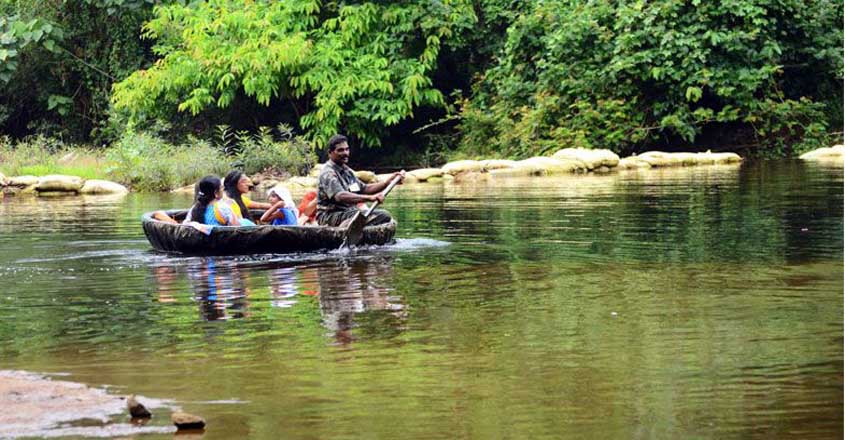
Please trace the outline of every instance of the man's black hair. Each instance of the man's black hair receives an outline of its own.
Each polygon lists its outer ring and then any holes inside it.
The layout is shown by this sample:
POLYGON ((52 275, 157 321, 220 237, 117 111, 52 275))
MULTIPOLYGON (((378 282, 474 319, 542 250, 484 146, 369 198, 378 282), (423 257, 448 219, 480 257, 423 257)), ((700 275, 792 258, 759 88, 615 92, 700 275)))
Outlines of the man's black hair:
POLYGON ((340 134, 336 134, 331 137, 328 142, 328 152, 332 152, 337 146, 343 143, 349 142, 346 136, 340 134))

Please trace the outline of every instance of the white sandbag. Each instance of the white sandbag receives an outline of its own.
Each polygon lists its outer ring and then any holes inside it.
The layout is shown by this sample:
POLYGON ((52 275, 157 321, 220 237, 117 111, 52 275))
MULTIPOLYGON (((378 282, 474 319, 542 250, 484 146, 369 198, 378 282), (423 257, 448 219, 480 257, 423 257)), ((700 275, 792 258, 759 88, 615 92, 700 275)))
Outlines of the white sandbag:
POLYGON ((444 174, 457 175, 455 174, 466 172, 479 171, 483 170, 483 166, 480 161, 470 160, 462 160, 447 163, 441 168, 444 174))
POLYGON ((427 181, 430 179, 443 176, 443 170, 439 168, 420 168, 406 173, 406 180, 408 176, 412 176, 420 181, 427 181))
POLYGON ((620 157, 608 149, 564 148, 554 153, 553 157, 559 159, 577 160, 585 164, 588 170, 592 170, 601 166, 614 167, 618 165, 620 157))
POLYGON ((83 194, 124 194, 129 192, 125 186, 118 183, 104 180, 90 179, 92 180, 86 180, 79 192, 83 194))
POLYGON ((56 175, 48 175, 40 177, 36 186, 36 190, 40 192, 79 192, 83 185, 83 181, 79 176, 56 175))

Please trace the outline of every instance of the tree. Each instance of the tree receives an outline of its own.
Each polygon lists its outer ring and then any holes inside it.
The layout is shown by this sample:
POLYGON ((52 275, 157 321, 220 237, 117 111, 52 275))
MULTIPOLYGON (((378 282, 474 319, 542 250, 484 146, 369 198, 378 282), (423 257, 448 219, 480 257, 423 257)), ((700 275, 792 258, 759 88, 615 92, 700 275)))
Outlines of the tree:
POLYGON ((607 0, 580 1, 560 0, 538 2, 508 29, 508 39, 498 65, 488 70, 463 110, 464 149, 477 152, 480 145, 504 155, 515 156, 543 153, 566 146, 609 148, 618 152, 630 152, 669 142, 689 145, 705 134, 727 129, 744 137, 744 141, 767 148, 766 152, 789 153, 792 144, 803 141, 814 146, 821 142, 831 115, 841 115, 841 89, 826 106, 829 93, 842 78, 842 5, 827 0, 767 2, 743 0, 712 2, 671 0, 619 2, 607 0))
POLYGON ((156 40, 155 53, 161 57, 152 67, 137 72, 114 86, 112 101, 117 109, 128 113, 134 122, 169 114, 173 108, 196 115, 211 108, 227 109, 240 94, 265 105, 280 100, 290 103, 302 129, 319 144, 334 132, 343 131, 355 135, 368 144, 378 144, 383 129, 413 115, 416 107, 443 105, 442 93, 432 87, 431 72, 435 67, 442 43, 455 35, 455 29, 469 26, 475 19, 471 6, 461 0, 380 2, 322 2, 317 0, 255 1, 217 0, 157 7, 154 19, 145 25, 144 37, 156 40))

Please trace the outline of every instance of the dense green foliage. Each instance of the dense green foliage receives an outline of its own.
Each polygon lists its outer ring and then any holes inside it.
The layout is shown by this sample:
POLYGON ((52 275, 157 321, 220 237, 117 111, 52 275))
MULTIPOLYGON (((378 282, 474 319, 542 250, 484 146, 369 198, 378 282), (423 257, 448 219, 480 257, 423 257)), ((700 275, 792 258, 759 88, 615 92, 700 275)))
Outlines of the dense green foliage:
MULTIPOLYGON (((842 131, 842 4, 827 0, 625 1, 526 0, 363 1, 107 0, 54 1, 0 0, 0 133, 16 137, 43 134, 78 143, 109 144, 165 121, 172 129, 159 135, 169 144, 182 144, 192 135, 212 142, 216 127, 224 124, 261 149, 266 135, 258 127, 287 124, 299 135, 301 158, 282 148, 273 154, 284 169, 310 166, 310 144, 319 146, 335 131, 351 135, 356 146, 387 146, 379 153, 385 160, 436 163, 451 155, 521 157, 568 146, 607 148, 620 152, 698 147, 739 149, 742 155, 780 156, 831 143, 842 131)), ((277 164, 252 162, 247 156, 245 166, 263 169, 277 164)))
POLYGON ((548 152, 563 146, 607 148, 623 153, 665 140, 690 145, 704 133, 719 134, 717 142, 731 141, 768 147, 768 153, 783 154, 796 142, 820 147, 828 124, 841 127, 842 29, 842 3, 823 0, 770 2, 743 0, 712 2, 668 0, 653 2, 580 1, 558 0, 537 3, 531 12, 521 15, 508 31, 508 40, 498 64, 490 69, 463 111, 464 148, 472 151, 518 156, 548 152))
POLYGON ((394 2, 384 5, 367 2, 356 4, 302 0, 279 2, 221 1, 157 7, 155 18, 145 25, 145 37, 157 39, 155 51, 162 58, 149 69, 139 71, 116 85, 113 100, 116 107, 130 111, 135 120, 167 114, 168 104, 178 105, 178 109, 197 115, 211 106, 226 108, 242 93, 265 106, 278 97, 291 103, 302 127, 319 143, 340 130, 356 135, 366 142, 377 144, 383 129, 411 116, 416 106, 443 104, 442 94, 432 87, 430 73, 436 65, 442 41, 453 34, 453 27, 469 24, 473 16, 461 2, 394 2))

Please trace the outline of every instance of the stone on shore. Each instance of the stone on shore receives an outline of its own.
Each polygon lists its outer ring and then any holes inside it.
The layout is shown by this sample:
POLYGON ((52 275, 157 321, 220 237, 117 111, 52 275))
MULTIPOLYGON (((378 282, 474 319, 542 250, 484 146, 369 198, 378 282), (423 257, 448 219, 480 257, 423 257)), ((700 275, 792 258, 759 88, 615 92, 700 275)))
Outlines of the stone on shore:
POLYGON ((35 189, 40 192, 71 192, 78 193, 83 185, 83 179, 77 176, 57 175, 47 175, 39 178, 38 182, 35 189))
POLYGON ((619 156, 607 149, 564 148, 556 152, 552 157, 559 159, 563 159, 574 160, 582 162, 589 171, 599 167, 604 166, 611 168, 617 166, 620 160, 619 156))
POLYGON ((147 409, 144 405, 137 401, 136 397, 134 394, 127 397, 127 407, 131 417, 136 418, 150 418, 152 415, 147 409))
POLYGON ((23 175, 21 176, 16 176, 8 178, 7 183, 8 186, 12 186, 24 188, 26 187, 35 186, 39 182, 39 178, 37 176, 29 175, 23 175))
POLYGON ((845 153, 845 146, 841 145, 835 145, 828 148, 821 148, 802 154, 799 158, 803 160, 812 161, 831 163, 843 163, 843 156, 845 153))
POLYGON ((0 173, 0 186, 4 186, 6 185, 6 181, 7 179, 5 175, 1 172, 0 173))
POLYGON ((355 174, 358 179, 367 184, 376 182, 376 174, 371 171, 367 171, 363 170, 361 171, 356 171, 355 174))
POLYGON ((474 160, 462 160, 458 161, 450 162, 441 167, 444 174, 456 175, 456 174, 468 172, 476 172, 481 171, 485 168, 482 162, 474 160))
POLYGON ((195 430, 204 429, 206 424, 205 420, 202 417, 183 412, 174 412, 171 416, 171 420, 179 431, 184 430, 195 430))
POLYGON ((169 192, 173 193, 187 193, 191 194, 194 193, 195 184, 190 184, 192 185, 188 185, 178 188, 174 189, 169 192))
POLYGON ((443 170, 439 168, 420 168, 406 173, 406 179, 408 176, 412 176, 420 181, 429 181, 430 179, 439 177, 443 176, 443 170))
POLYGON ((103 180, 92 179, 90 180, 86 180, 79 192, 82 194, 124 194, 129 192, 127 188, 119 183, 103 180))

